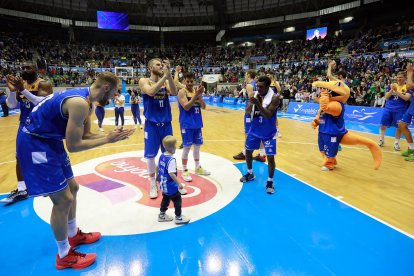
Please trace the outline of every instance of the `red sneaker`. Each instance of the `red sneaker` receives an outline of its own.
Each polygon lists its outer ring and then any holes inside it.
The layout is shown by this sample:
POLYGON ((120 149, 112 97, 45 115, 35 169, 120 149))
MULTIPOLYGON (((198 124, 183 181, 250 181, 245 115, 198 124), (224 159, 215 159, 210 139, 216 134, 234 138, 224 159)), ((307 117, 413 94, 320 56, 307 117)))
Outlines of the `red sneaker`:
POLYGON ((67 256, 66 256, 61 259, 59 255, 56 256, 56 268, 60 270, 60 269, 71 268, 78 269, 82 269, 87 267, 94 263, 96 259, 96 254, 94 253, 85 254, 77 252, 72 248, 70 248, 70 249, 67 256))
POLYGON ((68 238, 70 246, 72 247, 76 246, 80 244, 88 244, 93 243, 100 239, 101 235, 101 233, 100 232, 96 232, 84 233, 78 228, 77 234, 74 237, 70 238, 71 237, 68 238))

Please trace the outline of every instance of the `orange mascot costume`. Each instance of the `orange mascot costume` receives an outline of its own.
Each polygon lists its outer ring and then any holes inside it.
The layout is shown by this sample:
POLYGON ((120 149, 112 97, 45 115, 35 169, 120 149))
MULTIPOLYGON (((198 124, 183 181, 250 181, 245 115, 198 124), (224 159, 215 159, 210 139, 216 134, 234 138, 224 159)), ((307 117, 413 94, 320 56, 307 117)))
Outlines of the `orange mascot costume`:
POLYGON ((379 146, 372 140, 349 132, 345 129, 344 115, 345 107, 344 105, 348 99, 350 94, 350 88, 343 82, 338 80, 326 82, 320 81, 313 82, 312 86, 317 87, 321 89, 321 95, 319 99, 320 108, 317 115, 312 122, 312 126, 314 129, 319 126, 318 141, 319 149, 324 160, 322 170, 325 171, 333 170, 336 164, 337 164, 336 157, 338 150, 339 144, 348 145, 365 145, 370 151, 374 160, 374 169, 378 169, 380 167, 382 159, 382 153, 379 146))

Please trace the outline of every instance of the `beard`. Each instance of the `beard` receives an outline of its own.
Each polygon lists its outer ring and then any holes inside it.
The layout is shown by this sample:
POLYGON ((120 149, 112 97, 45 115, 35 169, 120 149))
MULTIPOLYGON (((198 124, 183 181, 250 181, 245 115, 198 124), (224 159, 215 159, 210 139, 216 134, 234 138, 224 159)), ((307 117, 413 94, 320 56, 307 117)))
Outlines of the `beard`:
POLYGON ((159 77, 162 77, 164 73, 162 72, 164 71, 159 70, 161 71, 153 71, 151 72, 159 77))
POLYGON ((22 75, 22 79, 30 83, 34 82, 37 78, 37 76, 36 72, 22 72, 21 77, 22 75))

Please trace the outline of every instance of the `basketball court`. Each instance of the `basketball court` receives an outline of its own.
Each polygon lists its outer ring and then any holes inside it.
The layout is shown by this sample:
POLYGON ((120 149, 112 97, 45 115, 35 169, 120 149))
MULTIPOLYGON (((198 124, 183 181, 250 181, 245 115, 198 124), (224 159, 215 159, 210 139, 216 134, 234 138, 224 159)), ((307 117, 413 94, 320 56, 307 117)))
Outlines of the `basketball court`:
MULTIPOLYGON (((320 171, 321 161, 317 146, 317 132, 310 127, 309 118, 285 113, 279 114, 279 123, 283 138, 278 138, 275 182, 276 192, 273 196, 265 193, 267 166, 263 163, 254 162, 255 181, 242 184, 238 180, 246 171, 245 162, 234 162, 232 156, 243 148, 242 112, 222 105, 209 105, 204 112, 204 144, 201 157, 201 164, 213 173, 208 177, 193 176, 193 182, 185 183, 188 194, 183 197, 183 214, 192 218, 190 225, 178 226, 172 223, 157 222, 161 197, 154 200, 148 198, 148 185, 145 160, 143 156, 143 130, 138 129, 129 140, 70 155, 76 178, 81 186, 78 196, 78 225, 85 231, 100 231, 104 235, 97 243, 79 246, 81 252, 96 252, 98 256, 96 263, 80 272, 86 275, 414 275, 413 257, 414 253, 414 187, 411 179, 413 164, 405 161, 392 147, 394 139, 387 137, 383 153, 383 164, 379 171, 374 171, 370 154, 366 149, 357 147, 344 147, 338 156, 338 168, 330 173, 320 171)), ((10 206, 0 206, 0 222, 3 234, 0 241, 7 253, 0 261, 3 275, 25 275, 80 274, 75 270, 56 271, 54 267, 56 249, 49 223, 51 203, 47 197, 22 201, 10 206)), ((3 153, 0 158, 2 193, 10 191, 15 183, 14 141, 18 123, 18 115, 2 118, 0 140, 3 153)), ((347 122, 348 129, 377 141, 378 126, 347 122)), ((178 108, 176 103, 172 103, 174 132, 179 141, 178 108)), ((103 128, 108 132, 115 127, 109 123, 115 114, 108 108, 103 128)), ((194 164, 190 152, 189 169, 194 172, 194 164)), ((403 149, 408 145, 402 140, 401 145, 403 149)), ((125 116, 131 116, 127 108, 125 116)), ((92 130, 98 130, 95 123, 92 130)))

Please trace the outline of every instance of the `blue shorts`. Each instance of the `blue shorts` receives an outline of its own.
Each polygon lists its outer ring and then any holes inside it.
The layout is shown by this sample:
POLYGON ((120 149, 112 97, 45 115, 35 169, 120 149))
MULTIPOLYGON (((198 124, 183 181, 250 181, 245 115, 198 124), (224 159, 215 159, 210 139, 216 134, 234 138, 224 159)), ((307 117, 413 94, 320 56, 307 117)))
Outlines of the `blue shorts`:
POLYGON ((194 144, 195 145, 201 145, 203 144, 203 140, 201 128, 197 129, 181 129, 181 134, 184 148, 185 147, 189 147, 194 144))
POLYGON ((0 98, 0 104, 2 104, 6 103, 7 96, 5 95, 1 95, 0 98))
POLYGON ((18 143, 20 133, 25 124, 21 122, 20 121, 16 137, 16 159, 17 157, 17 147, 18 149, 17 145, 17 141, 18 143))
POLYGON ((62 141, 40 138, 26 133, 21 130, 18 136, 17 147, 17 156, 27 188, 28 194, 31 196, 38 196, 47 195, 58 192, 66 188, 68 184, 67 180, 71 179, 74 177, 70 162, 69 156, 66 152, 62 141))
POLYGON ((335 135, 327 134, 319 132, 318 135, 318 139, 319 151, 324 153, 327 157, 332 158, 336 157, 336 156, 338 152, 339 145, 342 139, 342 137, 346 134, 340 135, 335 135))
POLYGON ((398 123, 402 118, 405 112, 404 110, 398 111, 392 111, 385 109, 384 108, 381 120, 381 126, 390 127, 398 127, 398 123))
POLYGON ((144 158, 154 158, 157 156, 160 146, 162 152, 165 152, 164 146, 163 148, 162 143, 163 138, 169 135, 173 135, 172 126, 170 122, 166 123, 156 123, 148 121, 145 121, 144 134, 144 158))
POLYGON ((246 114, 245 112, 244 117, 244 133, 247 134, 249 132, 251 124, 251 116, 250 114, 246 114))
POLYGON ((401 120, 403 122, 408 124, 409 126, 411 123, 412 119, 414 116, 414 114, 412 114, 408 111, 406 111, 403 116, 401 120))
POLYGON ((246 138, 245 149, 248 150, 255 150, 260 148, 260 143, 262 142, 264 146, 265 151, 267 156, 272 156, 277 154, 276 147, 276 137, 274 136, 268 139, 264 139, 251 135, 248 134, 246 138))

